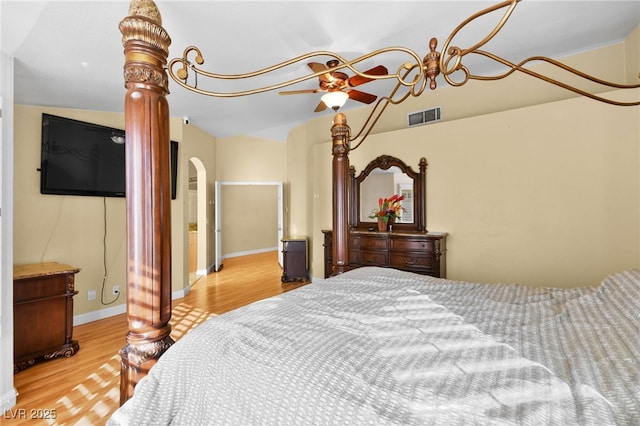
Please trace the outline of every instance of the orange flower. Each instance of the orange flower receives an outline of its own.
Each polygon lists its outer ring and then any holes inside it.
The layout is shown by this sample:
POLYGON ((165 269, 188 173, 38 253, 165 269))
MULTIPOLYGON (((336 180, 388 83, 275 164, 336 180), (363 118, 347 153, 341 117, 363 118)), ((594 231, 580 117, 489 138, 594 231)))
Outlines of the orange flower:
POLYGON ((388 222, 390 218, 395 218, 400 219, 400 215, 404 210, 401 203, 405 197, 397 194, 395 194, 388 198, 379 198, 378 204, 379 204, 377 209, 373 209, 368 218, 382 219, 384 222, 388 222))

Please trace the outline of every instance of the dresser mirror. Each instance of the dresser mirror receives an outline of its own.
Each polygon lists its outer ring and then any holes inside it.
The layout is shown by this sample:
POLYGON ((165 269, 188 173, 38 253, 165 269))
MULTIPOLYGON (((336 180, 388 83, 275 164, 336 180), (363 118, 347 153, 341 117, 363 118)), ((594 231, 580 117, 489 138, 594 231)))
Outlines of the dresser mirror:
POLYGON ((415 172, 412 168, 399 159, 388 155, 383 155, 370 162, 362 172, 357 176, 354 168, 350 167, 350 224, 352 228, 363 229, 376 229, 376 220, 368 217, 373 211, 377 210, 379 198, 388 198, 395 194, 406 196, 401 205, 406 209, 393 226, 393 230, 418 231, 426 231, 426 169, 427 163, 425 158, 421 158, 419 162, 419 172, 415 172))

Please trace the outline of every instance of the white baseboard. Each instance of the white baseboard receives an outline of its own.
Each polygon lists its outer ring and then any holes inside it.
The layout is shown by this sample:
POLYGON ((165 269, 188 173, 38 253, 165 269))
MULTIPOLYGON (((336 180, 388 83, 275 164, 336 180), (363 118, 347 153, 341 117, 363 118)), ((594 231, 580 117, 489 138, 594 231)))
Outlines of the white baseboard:
POLYGON ((120 304, 118 305, 78 315, 74 315, 73 320, 73 325, 75 326, 95 321, 122 314, 126 312, 126 304, 120 304))
POLYGON ((16 402, 18 393, 16 389, 13 388, 0 397, 0 411, 2 414, 3 418, 10 419, 16 417, 11 415, 10 409, 16 405, 16 402))
MULTIPOLYGON (((277 246, 275 247, 258 249, 246 251, 232 253, 224 255, 221 260, 221 269, 224 263, 224 259, 249 255, 267 252, 275 251, 279 250, 277 246)), ((199 270, 197 272, 198 275, 207 275, 212 272, 216 272, 215 268, 215 264, 211 264, 207 269, 206 273, 202 273, 205 271, 199 270)))
POLYGON ((224 258, 228 258, 237 257, 254 254, 262 253, 266 252, 277 251, 278 247, 276 245, 275 247, 258 249, 246 251, 238 252, 227 254, 224 255, 224 258))
POLYGON ((172 293, 172 300, 173 300, 185 297, 190 291, 191 286, 189 285, 187 285, 184 289, 180 291, 176 291, 172 293))
MULTIPOLYGON (((73 316, 73 325, 75 326, 103 319, 122 314, 126 312, 126 304, 121 304, 112 307, 77 315, 73 316)), ((178 299, 182 298, 188 294, 190 290, 190 286, 186 286, 183 290, 172 292, 172 300, 178 299)))
MULTIPOLYGON (((74 316, 73 321, 73 325, 75 326, 98 320, 103 319, 122 314, 126 312, 126 304, 121 304, 115 306, 74 316)), ((279 247, 266 248, 240 252, 233 253, 225 255, 225 258, 236 257, 273 251, 277 251, 279 247)), ((172 300, 182 298, 188 294, 190 290, 190 286, 186 286, 183 290, 172 292, 172 300)), ((215 265, 211 265, 205 270, 197 270, 196 273, 199 276, 205 276, 214 270, 215 265)))

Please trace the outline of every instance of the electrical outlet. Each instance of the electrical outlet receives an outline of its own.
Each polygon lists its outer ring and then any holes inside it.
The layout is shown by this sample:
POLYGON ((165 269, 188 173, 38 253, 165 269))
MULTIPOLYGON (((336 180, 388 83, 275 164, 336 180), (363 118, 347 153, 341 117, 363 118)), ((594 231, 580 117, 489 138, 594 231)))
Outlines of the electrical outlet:
POLYGON ((120 287, 118 285, 114 285, 112 290, 114 295, 118 295, 120 292, 120 287))
POLYGON ((87 293, 88 300, 95 300, 96 298, 96 291, 92 289, 93 290, 88 290, 88 295, 87 293))

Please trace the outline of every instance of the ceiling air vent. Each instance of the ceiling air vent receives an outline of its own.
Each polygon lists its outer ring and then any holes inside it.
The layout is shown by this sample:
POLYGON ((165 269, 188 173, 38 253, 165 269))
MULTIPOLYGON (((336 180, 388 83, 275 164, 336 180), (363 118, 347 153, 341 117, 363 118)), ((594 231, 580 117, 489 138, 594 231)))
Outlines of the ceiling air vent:
POLYGON ((436 107, 425 110, 411 113, 408 114, 408 127, 412 127, 422 125, 441 120, 442 116, 441 111, 441 107, 436 107))

